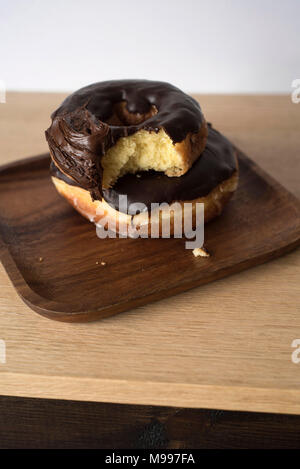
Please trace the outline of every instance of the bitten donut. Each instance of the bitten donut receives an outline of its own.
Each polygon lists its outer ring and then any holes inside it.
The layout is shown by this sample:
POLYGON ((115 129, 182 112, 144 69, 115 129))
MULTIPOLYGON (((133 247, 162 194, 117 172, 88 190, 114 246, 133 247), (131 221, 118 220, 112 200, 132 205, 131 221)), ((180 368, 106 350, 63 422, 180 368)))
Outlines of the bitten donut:
POLYGON ((207 137, 207 126, 199 104, 192 98, 171 84, 162 82, 143 80, 118 80, 97 83, 83 88, 69 96, 52 115, 52 123, 46 133, 52 159, 60 171, 79 184, 82 189, 89 191, 93 200, 101 200, 103 190, 113 187, 117 180, 125 174, 151 170, 164 173, 168 177, 180 177, 186 173, 204 150, 207 137))
POLYGON ((184 217, 183 204, 189 201, 192 214, 193 228, 195 228, 195 213, 197 203, 204 203, 204 216, 206 223, 221 213, 224 207, 236 189, 238 182, 238 165, 235 149, 225 137, 209 125, 206 147, 203 152, 186 173, 179 177, 169 177, 162 172, 152 171, 142 171, 135 174, 129 173, 119 178, 112 188, 103 189, 101 200, 93 200, 91 193, 80 184, 60 170, 55 161, 51 163, 51 171, 52 179, 59 193, 69 201, 77 211, 96 224, 103 224, 103 220, 108 220, 115 224, 116 231, 121 234, 126 233, 129 228, 138 228, 142 226, 150 236, 154 224, 161 235, 163 221, 166 217, 170 223, 170 235, 174 234, 174 221, 176 217, 176 210, 180 210, 180 216, 184 217), (161 204, 166 203, 170 204, 178 202, 177 208, 171 211, 164 207, 159 213, 156 209, 152 210, 153 204, 161 204), (119 203, 120 195, 126 195, 129 209, 125 213, 119 203), (140 213, 130 212, 130 207, 136 207, 136 203, 144 205, 144 210, 140 213))

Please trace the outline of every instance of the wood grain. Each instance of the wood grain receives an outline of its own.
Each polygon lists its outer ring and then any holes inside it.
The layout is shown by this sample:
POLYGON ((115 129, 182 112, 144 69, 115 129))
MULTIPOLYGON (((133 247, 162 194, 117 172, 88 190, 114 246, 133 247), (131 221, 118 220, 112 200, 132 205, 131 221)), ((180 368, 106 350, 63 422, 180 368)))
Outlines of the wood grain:
POLYGON ((157 406, 145 406, 110 404, 40 399, 0 397, 0 449, 12 448, 59 449, 134 449, 227 449, 300 449, 300 416, 257 413, 249 412, 238 412, 210 410, 170 408, 157 406))
MULTIPOLYGON (((7 342, 7 364, 0 366, 0 393, 11 395, 117 402, 278 412, 300 413, 299 366, 291 362, 291 341, 300 336, 300 301, 299 297, 300 251, 296 251, 277 260, 182 294, 97 323, 83 324, 67 324, 49 321, 37 315, 24 305, 11 285, 3 268, 0 269, 0 337, 7 342)), ((289 96, 201 96, 201 103, 207 117, 242 149, 296 195, 300 196, 299 174, 300 168, 299 149, 300 107, 291 103, 289 96)), ((48 125, 50 112, 62 99, 62 95, 19 94, 8 94, 6 105, 0 105, 0 157, 2 163, 47 151, 42 132, 48 125)))
POLYGON ((273 180, 244 155, 238 152, 240 174, 238 187, 233 199, 220 217, 205 226, 205 246, 212 255, 205 259, 195 259, 191 251, 185 248, 185 239, 98 239, 94 225, 85 220, 57 194, 49 176, 50 158, 48 154, 0 167, 0 258, 18 292, 25 302, 37 312, 51 319, 69 322, 85 322, 103 318, 208 283, 279 256, 300 245, 300 201, 273 180))

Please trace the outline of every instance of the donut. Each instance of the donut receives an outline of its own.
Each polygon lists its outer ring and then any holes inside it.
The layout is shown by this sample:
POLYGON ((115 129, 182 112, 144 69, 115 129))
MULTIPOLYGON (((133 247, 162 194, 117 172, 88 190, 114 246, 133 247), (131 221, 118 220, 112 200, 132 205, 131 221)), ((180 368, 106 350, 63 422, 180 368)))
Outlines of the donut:
POLYGON ((208 130, 206 122, 198 102, 173 85, 164 82, 145 80, 115 80, 97 83, 83 88, 70 95, 52 115, 52 123, 46 131, 46 135, 52 159, 61 172, 76 182, 85 190, 89 191, 93 200, 102 200, 103 190, 112 188, 119 178, 129 173, 134 174, 138 172, 151 170, 162 173, 169 177, 180 177, 189 171, 193 164, 200 156, 205 148, 208 130))
POLYGON ((120 234, 127 234, 130 229, 143 227, 144 232, 150 234, 156 230, 161 236, 164 219, 170 221, 170 235, 174 235, 174 223, 178 212, 182 218, 187 213, 182 210, 185 204, 188 203, 192 220, 192 227, 196 228, 196 208, 198 203, 204 203, 204 221, 208 222, 220 214, 236 189, 238 182, 238 165, 236 151, 232 144, 220 133, 208 124, 208 134, 205 148, 188 171, 179 177, 169 177, 164 172, 152 170, 147 171, 143 170, 136 173, 129 172, 120 177, 112 187, 102 189, 102 195, 101 200, 93 198, 89 190, 61 170, 54 157, 50 169, 53 183, 60 194, 67 199, 74 208, 93 223, 102 225, 104 220, 110 222, 115 225, 115 231, 120 234), (128 204, 125 212, 120 204, 120 196, 126 194, 128 204), (174 211, 166 207, 152 209, 153 204, 165 204, 174 204, 174 211), (138 214, 135 209, 131 212, 129 207, 136 207, 137 203, 142 204, 143 208, 138 214))

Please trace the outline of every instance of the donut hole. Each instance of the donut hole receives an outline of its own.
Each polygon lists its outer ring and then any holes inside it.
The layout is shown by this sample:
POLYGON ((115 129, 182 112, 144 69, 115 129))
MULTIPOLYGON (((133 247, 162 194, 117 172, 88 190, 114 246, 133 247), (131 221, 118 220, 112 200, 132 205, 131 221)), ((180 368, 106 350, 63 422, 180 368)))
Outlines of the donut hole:
POLYGON ((115 104, 113 108, 113 114, 105 122, 112 126, 126 126, 139 125, 141 124, 158 113, 158 109, 153 104, 150 108, 148 112, 142 114, 140 113, 132 113, 128 111, 127 106, 127 101, 122 101, 115 104))

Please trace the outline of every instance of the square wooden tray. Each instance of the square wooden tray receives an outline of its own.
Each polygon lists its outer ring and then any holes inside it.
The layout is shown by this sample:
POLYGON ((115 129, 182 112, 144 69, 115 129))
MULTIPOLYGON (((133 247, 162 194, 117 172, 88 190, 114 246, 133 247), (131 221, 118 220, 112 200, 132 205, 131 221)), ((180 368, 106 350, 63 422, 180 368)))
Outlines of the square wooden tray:
POLYGON ((37 312, 52 319, 63 321, 82 322, 102 318, 212 281, 279 256, 300 244, 300 203, 296 198, 264 172, 246 156, 239 152, 240 180, 238 191, 221 216, 205 227, 205 245, 211 254, 210 258, 194 258, 191 251, 184 248, 184 239, 110 239, 100 240, 96 235, 94 226, 79 215, 58 195, 49 177, 49 155, 42 155, 4 166, 0 171, 0 211, 1 259, 16 289, 25 302, 37 312), (101 266, 103 260, 107 265, 101 266))

